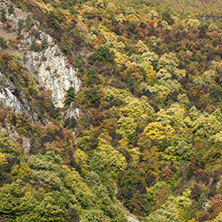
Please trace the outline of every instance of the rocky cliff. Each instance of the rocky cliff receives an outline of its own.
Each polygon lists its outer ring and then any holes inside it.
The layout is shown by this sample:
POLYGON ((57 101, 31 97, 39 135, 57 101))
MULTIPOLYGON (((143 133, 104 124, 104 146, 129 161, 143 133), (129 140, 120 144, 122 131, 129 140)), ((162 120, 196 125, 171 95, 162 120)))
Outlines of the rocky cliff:
MULTIPOLYGON (((25 58, 25 64, 29 73, 37 79, 39 86, 43 86, 51 92, 53 104, 57 107, 63 107, 64 103, 64 100, 66 92, 70 87, 74 88, 76 92, 80 90, 80 81, 76 74, 77 70, 72 67, 59 49, 57 45, 54 44, 52 38, 44 33, 41 33, 40 38, 41 42, 45 38, 47 38, 47 42, 49 45, 47 48, 38 52, 31 51, 27 51, 25 58)), ((32 40, 33 42, 33 37, 32 40)))
MULTIPOLYGON (((30 75, 34 77, 38 83, 37 87, 42 87, 50 92, 52 101, 56 107, 63 107, 65 99, 66 91, 72 86, 76 92, 80 89, 80 80, 77 76, 77 70, 69 64, 66 58, 60 50, 51 37, 42 31, 40 31, 39 22, 32 19, 31 15, 17 8, 14 8, 14 13, 9 14, 7 9, 9 6, 10 2, 1 1, 0 9, 5 11, 5 17, 7 18, 7 22, 1 21, 0 26, 1 36, 8 46, 8 47, 5 51, 10 53, 11 52, 23 59, 26 68, 30 75), (33 50, 32 47, 33 41, 39 46, 38 50, 33 50), (46 42, 47 46, 41 47, 42 40, 46 42), (39 32, 38 36, 34 35, 33 32, 39 32)), ((7 81, 8 88, 2 86, 1 93, 1 100, 4 105, 14 107, 16 112, 22 112, 29 109, 26 104, 20 101, 14 96, 13 91, 15 88, 11 82, 7 81)), ((4 76, 3 72, 0 76, 4 76)))
POLYGON ((5 107, 11 107, 16 112, 22 112, 22 113, 29 110, 30 108, 29 103, 27 99, 24 94, 22 95, 21 100, 17 100, 19 99, 15 96, 17 90, 15 86, 7 79, 5 77, 1 72, 0 75, 0 101, 2 106, 5 107))

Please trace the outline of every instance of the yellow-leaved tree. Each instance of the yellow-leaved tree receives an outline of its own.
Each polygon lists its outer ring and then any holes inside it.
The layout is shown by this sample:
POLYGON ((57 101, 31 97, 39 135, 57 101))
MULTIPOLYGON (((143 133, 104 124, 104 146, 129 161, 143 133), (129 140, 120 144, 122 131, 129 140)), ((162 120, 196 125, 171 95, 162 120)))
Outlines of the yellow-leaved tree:
POLYGON ((169 125, 165 126, 161 125, 163 124, 159 122, 152 122, 148 124, 146 128, 145 126, 144 132, 147 137, 152 140, 160 140, 164 138, 165 137, 171 137, 175 134, 175 130, 169 125))
POLYGON ((90 162, 90 169, 94 171, 100 175, 105 178, 111 177, 112 178, 117 178, 119 173, 124 170, 127 166, 126 158, 117 150, 110 144, 111 139, 108 135, 102 134, 99 138, 99 142, 97 150, 95 150, 94 154, 90 162))
POLYGON ((146 72, 146 81, 149 82, 150 82, 150 80, 154 77, 155 73, 154 69, 153 71, 153 67, 154 66, 150 65, 148 70, 146 72))
POLYGON ((6 158, 4 154, 0 152, 0 166, 6 163, 7 163, 7 162, 6 158))

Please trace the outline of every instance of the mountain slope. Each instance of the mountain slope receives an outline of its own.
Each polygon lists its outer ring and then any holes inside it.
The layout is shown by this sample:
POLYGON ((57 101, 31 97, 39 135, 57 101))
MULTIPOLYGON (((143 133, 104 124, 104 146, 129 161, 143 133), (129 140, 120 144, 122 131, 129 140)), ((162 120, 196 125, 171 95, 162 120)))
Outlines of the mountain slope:
MULTIPOLYGON (((222 192, 221 187, 222 178, 221 149, 222 113, 222 34, 221 23, 216 15, 210 18, 202 19, 202 15, 195 8, 202 11, 207 3, 180 1, 171 2, 165 1, 158 5, 148 1, 138 2, 93 1, 16 0, 2 4, 0 29, 3 33, 0 39, 1 104, 0 115, 1 123, 0 146, 0 216, 7 221, 104 221, 123 222, 127 220, 120 203, 141 221, 157 222, 168 221, 221 221, 222 192), (178 14, 184 8, 184 14, 178 14)), ((221 2, 216 1, 208 9, 207 15, 214 14, 214 6, 221 2)))

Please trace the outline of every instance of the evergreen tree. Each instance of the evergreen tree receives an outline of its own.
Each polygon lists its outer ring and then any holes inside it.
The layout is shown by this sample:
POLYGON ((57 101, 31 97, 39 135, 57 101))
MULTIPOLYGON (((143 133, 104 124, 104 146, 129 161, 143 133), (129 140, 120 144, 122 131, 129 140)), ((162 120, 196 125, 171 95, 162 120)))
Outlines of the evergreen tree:
POLYGON ((41 44, 42 48, 47 48, 48 46, 48 41, 46 36, 45 35, 42 39, 41 44))
POLYGON ((7 20, 6 14, 6 10, 4 9, 2 9, 1 12, 1 20, 2 22, 6 22, 7 20))
POLYGON ((65 96, 65 106, 68 106, 74 101, 75 97, 75 89, 72 87, 71 87, 67 90, 67 94, 65 96))
POLYGON ((12 4, 11 4, 8 9, 8 13, 11 14, 15 13, 14 12, 14 8, 12 4))

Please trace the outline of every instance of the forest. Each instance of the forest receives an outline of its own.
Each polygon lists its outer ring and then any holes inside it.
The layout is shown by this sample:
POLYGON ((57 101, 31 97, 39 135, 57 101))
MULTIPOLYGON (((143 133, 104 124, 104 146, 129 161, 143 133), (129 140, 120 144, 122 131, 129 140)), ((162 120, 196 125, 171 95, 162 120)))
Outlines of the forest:
POLYGON ((11 0, 3 7, 1 7, 0 19, 0 92, 6 87, 16 86, 13 93, 21 102, 25 95, 30 106, 29 115, 16 111, 11 107, 5 107, 0 97, 0 221, 7 222, 45 221, 102 222, 127 222, 126 212, 130 212, 139 222, 222 222, 222 43, 222 2, 207 0, 172 0, 131 0, 127 1, 89 0, 11 0), (25 65, 27 59, 21 47, 27 32, 33 40, 25 51, 41 54, 53 46, 47 38, 40 36, 43 32, 52 37, 53 41, 67 60, 70 66, 77 70, 77 75, 81 82, 81 87, 78 92, 71 86, 66 92, 63 107, 55 107, 50 91, 40 86, 35 77, 29 73, 25 65), (12 19, 18 8, 28 14, 27 18, 18 20, 15 29, 12 25, 12 19), (76 109, 81 113, 75 117, 67 114, 76 109), (27 150, 26 141, 30 142, 27 150))

